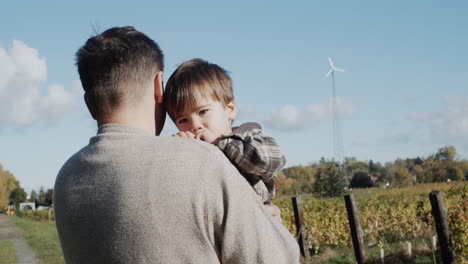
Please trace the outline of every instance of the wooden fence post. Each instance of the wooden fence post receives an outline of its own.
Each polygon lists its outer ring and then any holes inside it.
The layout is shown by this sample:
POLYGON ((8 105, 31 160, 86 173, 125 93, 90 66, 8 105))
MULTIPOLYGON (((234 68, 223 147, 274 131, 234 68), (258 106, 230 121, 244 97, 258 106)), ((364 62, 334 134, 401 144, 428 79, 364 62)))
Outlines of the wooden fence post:
POLYGON ((408 241, 406 241, 407 253, 410 258, 412 255, 412 243, 408 241))
POLYGON ((51 218, 52 208, 51 205, 48 209, 48 221, 49 221, 53 220, 51 218))
POLYGON ((355 253, 356 260, 358 264, 362 264, 365 263, 366 259, 364 248, 363 238, 363 234, 359 218, 358 210, 355 201, 353 193, 345 196, 345 201, 351 232, 353 245, 355 253))
POLYGON ((455 257, 454 248, 450 234, 446 213, 446 209, 444 205, 442 196, 442 192, 438 191, 434 191, 429 194, 432 209, 432 213, 435 221, 437 234, 441 251, 442 259, 444 264, 449 264, 455 263, 455 257))
POLYGON ((307 260, 309 260, 310 256, 310 254, 306 237, 306 232, 304 224, 304 213, 302 207, 302 205, 301 196, 295 196, 291 198, 293 199, 292 200, 294 212, 295 222, 300 250, 303 257, 307 260))

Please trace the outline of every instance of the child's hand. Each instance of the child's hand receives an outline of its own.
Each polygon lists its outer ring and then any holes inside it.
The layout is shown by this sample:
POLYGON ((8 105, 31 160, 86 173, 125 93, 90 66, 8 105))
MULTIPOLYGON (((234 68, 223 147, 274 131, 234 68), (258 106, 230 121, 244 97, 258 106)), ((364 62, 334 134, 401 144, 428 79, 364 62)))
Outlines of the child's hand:
POLYGON ((195 135, 195 138, 213 144, 217 144, 221 136, 213 134, 212 132, 206 129, 200 129, 202 130, 198 130, 195 135))
POLYGON ((186 138, 197 139, 195 135, 195 134, 191 133, 193 132, 187 131, 182 131, 177 133, 171 136, 176 137, 182 137, 186 138))
POLYGON ((265 211, 275 219, 281 223, 282 223, 281 214, 281 210, 275 205, 271 203, 270 204, 266 204, 264 205, 265 211))

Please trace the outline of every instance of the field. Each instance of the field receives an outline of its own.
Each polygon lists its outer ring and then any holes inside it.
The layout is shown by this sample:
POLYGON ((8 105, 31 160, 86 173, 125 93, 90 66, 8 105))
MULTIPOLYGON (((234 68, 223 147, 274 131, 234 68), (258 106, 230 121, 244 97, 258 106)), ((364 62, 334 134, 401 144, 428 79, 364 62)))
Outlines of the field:
MULTIPOLYGON (((454 241, 457 257, 457 263, 468 263, 466 248, 468 248, 468 184, 464 182, 456 183, 422 184, 414 187, 387 189, 373 188, 353 191, 356 197, 362 225, 365 235, 366 253, 372 263, 380 263, 380 248, 385 250, 385 263, 440 263, 439 250, 433 250, 432 241, 435 231, 428 194, 433 190, 444 190, 444 201, 448 211, 450 227, 454 241), (413 244, 413 254, 410 258, 407 254, 405 248, 407 240, 413 244)), ((309 195, 303 195, 302 198, 309 246, 312 257, 312 263, 355 263, 354 254, 352 249, 348 222, 343 198, 319 199, 309 195)), ((42 263, 64 263, 63 256, 60 247, 54 222, 45 220, 39 221, 31 218, 46 219, 47 215, 32 214, 28 217, 13 217, 14 222, 28 243, 35 251, 42 263)), ((295 235, 294 217, 290 197, 283 197, 274 201, 282 210, 283 224, 289 229, 291 233, 295 235)), ((0 243, 0 249, 10 247, 0 243)))
POLYGON ((56 229, 55 222, 51 221, 40 221, 27 217, 12 216, 17 229, 21 232, 23 237, 31 248, 35 251, 37 257, 40 263, 49 264, 55 264, 64 263, 64 260, 59 241, 56 229))
MULTIPOLYGON (((428 259, 424 262, 416 256, 418 262, 412 263, 434 263, 434 259, 438 258, 437 253, 433 253, 432 237, 436 234, 434 222, 431 212, 431 206, 427 195, 433 190, 444 190, 444 201, 448 211, 449 223, 456 250, 458 263, 467 263, 468 255, 464 249, 468 248, 468 198, 468 184, 464 182, 455 182, 453 183, 423 184, 412 187, 391 189, 375 188, 354 191, 358 207, 365 243, 368 247, 368 257, 376 259, 376 263, 380 263, 380 249, 384 249, 386 259, 402 258, 401 263, 411 263, 411 258, 405 257, 404 248, 407 241, 412 243, 413 251, 413 256, 419 254, 422 259, 428 259)), ((308 246, 314 259, 324 261, 323 263, 349 263, 354 260, 347 215, 343 198, 320 199, 310 196, 302 196, 308 246)), ((283 198, 274 202, 282 209, 283 224, 294 234, 296 234, 291 199, 283 198)))
POLYGON ((16 263, 16 258, 14 246, 12 241, 10 240, 0 240, 0 264, 5 263, 16 263))

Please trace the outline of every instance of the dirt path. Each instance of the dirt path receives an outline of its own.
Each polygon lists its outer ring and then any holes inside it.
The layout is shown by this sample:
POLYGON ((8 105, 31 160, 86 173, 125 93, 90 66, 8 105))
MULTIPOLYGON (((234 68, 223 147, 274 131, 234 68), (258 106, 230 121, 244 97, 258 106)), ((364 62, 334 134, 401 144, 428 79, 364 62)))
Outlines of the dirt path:
POLYGON ((32 250, 22 238, 20 233, 16 229, 10 218, 6 215, 0 214, 0 240, 12 240, 15 247, 17 259, 17 264, 34 264, 38 263, 35 257, 35 253, 32 250))

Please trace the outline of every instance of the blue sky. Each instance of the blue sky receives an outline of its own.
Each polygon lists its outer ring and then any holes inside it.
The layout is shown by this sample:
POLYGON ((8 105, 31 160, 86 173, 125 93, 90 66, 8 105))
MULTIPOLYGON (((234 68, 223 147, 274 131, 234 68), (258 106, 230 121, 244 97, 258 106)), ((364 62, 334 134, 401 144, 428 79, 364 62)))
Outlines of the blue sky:
MULTIPOLYGON (((460 159, 468 159, 468 15, 468 4, 463 1, 260 1, 253 3, 249 1, 164 1, 81 1, 74 3, 59 1, 9 1, 1 5, 0 13, 0 164, 15 175, 27 190, 52 187, 58 170, 68 157, 83 147, 96 132, 96 125, 87 112, 82 101, 82 93, 74 62, 74 53, 93 34, 93 28, 104 29, 114 26, 132 25, 158 42, 166 56, 165 80, 179 64, 196 56, 221 65, 231 73, 240 114, 236 122, 257 121, 263 125, 266 133, 275 137, 287 156, 287 166, 305 164, 333 156, 333 137, 331 107, 331 80, 323 77, 328 70, 327 57, 331 56, 336 66, 346 71, 335 75, 345 155, 360 159, 384 162, 407 157, 428 156, 444 145, 455 145, 460 159)), ((162 136, 169 136, 177 131, 169 120, 162 136)))

